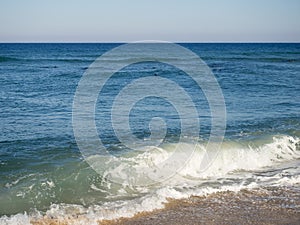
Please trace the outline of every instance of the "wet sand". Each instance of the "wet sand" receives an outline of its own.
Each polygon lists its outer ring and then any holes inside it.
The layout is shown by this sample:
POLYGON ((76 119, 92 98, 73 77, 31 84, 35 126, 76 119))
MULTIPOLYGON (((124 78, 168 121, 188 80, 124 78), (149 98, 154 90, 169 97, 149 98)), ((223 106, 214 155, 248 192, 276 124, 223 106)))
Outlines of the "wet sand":
POLYGON ((167 204, 165 209, 159 210, 149 213, 141 213, 132 218, 123 218, 112 221, 103 221, 98 223, 102 225, 136 225, 141 224, 145 225, 164 224, 182 225, 203 224, 295 224, 300 225, 300 192, 298 188, 267 188, 269 189, 251 190, 243 190, 237 193, 231 192, 222 192, 210 195, 206 197, 197 197, 193 196, 188 199, 176 200, 172 200, 167 204))
MULTIPOLYGON (((291 224, 300 225, 300 187, 286 187, 284 188, 270 188, 251 190, 244 190, 237 192, 221 192, 201 197, 193 196, 187 199, 174 200, 170 199, 165 208, 151 212, 140 213, 131 218, 122 218, 115 220, 106 220, 97 222, 100 225, 149 225, 163 224, 182 225, 205 224, 291 224)), ((54 218, 45 218, 37 220, 31 222, 36 225, 48 225, 82 224, 86 224, 86 218, 81 217, 69 218, 63 220, 59 220, 54 218)))

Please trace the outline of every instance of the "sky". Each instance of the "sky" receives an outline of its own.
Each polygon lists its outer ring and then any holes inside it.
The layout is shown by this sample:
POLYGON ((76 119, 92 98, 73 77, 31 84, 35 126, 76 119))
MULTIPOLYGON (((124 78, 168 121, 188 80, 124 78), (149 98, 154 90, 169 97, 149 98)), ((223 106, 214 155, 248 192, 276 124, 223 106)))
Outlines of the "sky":
POLYGON ((0 0, 0 42, 127 42, 145 40, 161 40, 175 42, 300 42, 300 0, 0 0))

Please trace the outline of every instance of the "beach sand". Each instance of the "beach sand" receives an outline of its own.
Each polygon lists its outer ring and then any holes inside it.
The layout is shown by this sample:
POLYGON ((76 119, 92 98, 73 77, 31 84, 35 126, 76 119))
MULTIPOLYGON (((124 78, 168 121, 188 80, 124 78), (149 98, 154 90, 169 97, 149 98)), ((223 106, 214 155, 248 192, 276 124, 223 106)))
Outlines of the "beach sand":
MULTIPOLYGON (((141 224, 145 225, 164 224, 182 225, 199 224, 296 224, 300 224, 300 191, 299 187, 280 187, 282 188, 269 187, 269 188, 249 190, 244 190, 237 192, 220 192, 206 196, 201 197, 193 196, 187 199, 182 199, 176 200, 170 199, 164 209, 156 210, 152 212, 148 212, 140 213, 131 218, 122 218, 115 220, 109 220, 99 221, 99 225, 134 225, 141 224)), ((73 224, 82 220, 84 225, 84 218, 69 218, 64 220, 60 220, 47 218, 32 221, 33 224, 38 225, 44 224, 51 225, 73 224)))
POLYGON ((167 204, 165 209, 160 210, 150 213, 145 213, 139 214, 132 218, 123 218, 113 221, 104 221, 98 224, 113 225, 121 224, 128 225, 132 225, 143 224, 147 225, 160 224, 208 224, 296 224, 300 224, 300 193, 298 188, 268 188, 263 190, 243 190, 237 193, 231 192, 221 192, 204 197, 199 197, 193 196, 188 199, 172 200, 167 204))

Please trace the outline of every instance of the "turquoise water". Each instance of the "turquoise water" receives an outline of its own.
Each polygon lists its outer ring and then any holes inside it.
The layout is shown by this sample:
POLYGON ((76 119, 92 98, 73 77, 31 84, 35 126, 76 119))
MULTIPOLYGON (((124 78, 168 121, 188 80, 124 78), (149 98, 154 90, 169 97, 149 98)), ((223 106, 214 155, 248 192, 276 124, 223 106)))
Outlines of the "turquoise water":
MULTIPOLYGON (((300 44, 181 44, 201 57, 213 72, 223 92, 227 111, 226 134, 220 157, 210 169, 200 175, 196 174, 197 160, 191 162, 184 174, 185 179, 174 178, 167 186, 157 186, 140 189, 109 183, 102 174, 96 173, 84 160, 77 146, 72 129, 72 104, 78 83, 88 67, 97 57, 120 44, 0 44, 0 121, 0 216, 22 213, 33 214, 37 212, 59 214, 67 214, 66 208, 71 207, 84 211, 92 207, 98 218, 104 218, 103 208, 114 209, 126 209, 127 214, 159 207, 161 202, 168 197, 186 196, 190 193, 201 194, 208 190, 221 190, 260 185, 285 185, 299 183, 300 93, 300 44), (141 204, 145 199, 149 199, 149 205, 141 204)), ((200 119, 200 147, 207 141, 211 130, 211 118, 208 104, 204 94, 185 73, 169 65, 157 62, 145 62, 127 66, 113 76, 102 91, 96 106, 96 123, 99 136, 111 154, 116 155, 125 153, 131 154, 130 149, 125 148, 115 134, 111 123, 110 110, 114 99, 126 85, 136 79, 153 75, 169 79, 179 84, 194 100, 200 119)), ((173 143, 178 142, 180 134, 180 119, 174 107, 164 99, 149 97, 138 102, 131 111, 130 125, 135 136, 142 140, 150 136, 149 123, 153 117, 162 117, 167 125, 166 137, 160 150, 169 152, 173 143)), ((184 149, 190 147, 188 141, 182 144, 184 149)), ((162 157, 155 153, 152 157, 162 157)), ((113 211, 109 215, 113 218, 113 211)), ((203 151, 202 146, 198 151, 203 151)))

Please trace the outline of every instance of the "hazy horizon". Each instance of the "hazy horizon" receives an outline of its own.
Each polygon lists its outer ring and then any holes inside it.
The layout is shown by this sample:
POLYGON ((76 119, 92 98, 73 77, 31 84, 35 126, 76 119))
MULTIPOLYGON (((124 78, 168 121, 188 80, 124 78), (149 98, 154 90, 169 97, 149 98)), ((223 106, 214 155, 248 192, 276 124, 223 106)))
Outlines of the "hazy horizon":
POLYGON ((61 1, 56 0, 44 2, 35 0, 22 1, 18 0, 2 0, 0 4, 0 31, 0 43, 123 43, 141 40, 161 40, 180 43, 257 43, 300 42, 300 1, 294 0, 285 1, 281 0, 267 0, 263 1, 255 0, 249 2, 245 0, 238 1, 232 0, 221 2, 216 0, 206 1, 189 0, 185 1, 171 0, 160 1, 133 0, 129 3, 118 0, 106 1, 87 0, 61 1))

